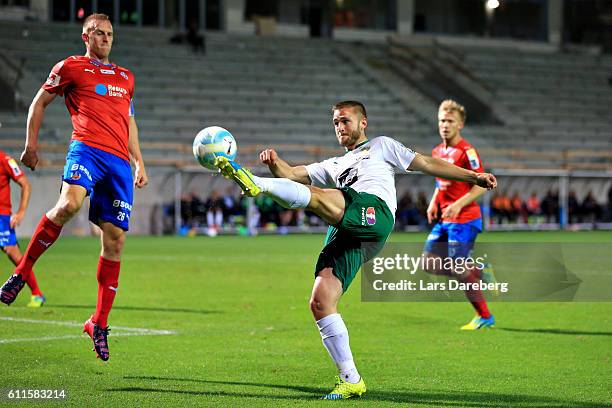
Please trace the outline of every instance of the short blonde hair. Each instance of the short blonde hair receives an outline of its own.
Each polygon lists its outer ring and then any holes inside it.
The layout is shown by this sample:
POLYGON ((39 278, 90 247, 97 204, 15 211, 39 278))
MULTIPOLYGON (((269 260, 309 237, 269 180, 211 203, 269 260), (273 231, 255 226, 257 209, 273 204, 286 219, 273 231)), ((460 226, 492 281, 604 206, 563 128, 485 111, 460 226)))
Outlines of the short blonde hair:
POLYGON ((459 115, 462 122, 465 123, 466 117, 466 110, 464 106, 455 101, 451 99, 447 99, 442 102, 439 107, 439 111, 449 112, 450 113, 457 112, 459 115))
POLYGON ((83 34, 87 34, 91 31, 93 27, 89 27, 91 22, 94 21, 94 22, 99 20, 104 21, 110 21, 110 19, 108 15, 100 13, 94 13, 85 18, 85 19, 83 23, 83 34))

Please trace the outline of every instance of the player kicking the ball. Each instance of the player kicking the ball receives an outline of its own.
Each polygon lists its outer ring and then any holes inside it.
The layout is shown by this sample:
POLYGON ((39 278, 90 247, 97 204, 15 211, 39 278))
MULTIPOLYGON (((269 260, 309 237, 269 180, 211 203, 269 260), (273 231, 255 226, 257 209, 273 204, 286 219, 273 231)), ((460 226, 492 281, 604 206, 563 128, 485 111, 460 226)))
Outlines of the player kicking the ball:
POLYGON ((138 131, 133 111, 134 77, 130 71, 109 62, 108 57, 113 43, 113 27, 105 14, 92 14, 84 20, 81 37, 86 47, 86 56, 71 56, 55 65, 46 82, 38 92, 29 109, 26 144, 20 160, 33 171, 38 163, 37 148, 38 134, 44 115, 44 110, 58 95, 64 96, 74 129, 64 169, 61 192, 57 204, 42 217, 14 274, 0 289, 0 301, 8 305, 12 303, 31 275, 34 263, 58 238, 63 227, 80 209, 86 196, 90 196, 89 220, 100 227, 102 248, 97 271, 98 288, 96 312, 84 323, 84 330, 92 339, 97 356, 104 361, 109 359, 107 319, 117 291, 121 254, 129 224, 133 200, 133 186, 144 187, 148 181, 138 141, 138 131), (136 165, 134 178, 130 165, 130 155, 136 165))
POLYGON ((393 139, 383 136, 370 140, 366 137, 367 117, 364 105, 356 101, 343 101, 332 106, 333 124, 339 144, 347 149, 345 155, 305 166, 290 166, 272 149, 266 149, 259 156, 276 178, 254 177, 250 172, 224 157, 218 157, 216 163, 222 174, 238 183, 246 195, 255 196, 261 193, 268 195, 283 207, 293 209, 304 208, 317 214, 330 225, 326 240, 315 267, 315 280, 310 301, 310 307, 325 346, 340 373, 335 386, 323 399, 344 399, 362 395, 367 389, 355 365, 349 343, 348 330, 337 309, 339 299, 352 282, 365 259, 361 244, 366 242, 383 244, 393 229, 395 212, 397 207, 394 174, 395 169, 406 171, 416 170, 447 179, 460 180, 490 189, 497 187, 494 175, 463 169, 441 160, 418 154, 393 139))

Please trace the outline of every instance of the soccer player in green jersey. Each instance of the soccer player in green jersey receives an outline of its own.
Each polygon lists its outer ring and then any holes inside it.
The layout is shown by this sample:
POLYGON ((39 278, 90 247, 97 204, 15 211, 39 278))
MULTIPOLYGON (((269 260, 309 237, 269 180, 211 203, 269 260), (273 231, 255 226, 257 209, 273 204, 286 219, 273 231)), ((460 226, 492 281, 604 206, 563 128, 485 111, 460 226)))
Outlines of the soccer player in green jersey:
POLYGON ((442 160, 419 154, 391 138, 383 136, 368 139, 365 132, 368 123, 365 105, 356 101, 343 101, 332 106, 333 124, 339 144, 347 150, 345 155, 304 166, 291 166, 280 158, 274 149, 265 149, 259 156, 276 178, 256 177, 236 163, 224 157, 217 158, 216 165, 224 176, 234 180, 248 197, 266 193, 284 208, 304 208, 315 213, 330 225, 326 240, 315 267, 315 279, 310 302, 310 307, 325 346, 340 372, 335 388, 322 399, 344 399, 362 395, 367 389, 355 365, 349 343, 348 330, 337 309, 338 301, 355 277, 366 257, 361 243, 378 243, 380 249, 392 231, 397 204, 394 175, 396 169, 403 171, 420 171, 441 178, 468 182, 489 189, 495 188, 497 183, 493 175, 460 168, 442 160))

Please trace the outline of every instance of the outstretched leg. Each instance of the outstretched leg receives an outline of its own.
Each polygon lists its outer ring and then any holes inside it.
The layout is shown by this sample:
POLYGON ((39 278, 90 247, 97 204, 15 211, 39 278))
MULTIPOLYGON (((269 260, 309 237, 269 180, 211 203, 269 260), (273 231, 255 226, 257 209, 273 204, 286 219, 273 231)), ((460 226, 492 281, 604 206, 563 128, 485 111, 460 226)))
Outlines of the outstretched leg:
POLYGON ((293 209, 303 208, 315 213, 330 225, 335 225, 339 223, 344 215, 345 205, 345 200, 342 192, 336 189, 324 189, 312 186, 307 186, 285 178, 268 178, 253 176, 250 171, 223 157, 218 157, 215 164, 224 176, 236 182, 241 188, 245 195, 253 197, 261 193, 266 194, 284 208, 293 209))

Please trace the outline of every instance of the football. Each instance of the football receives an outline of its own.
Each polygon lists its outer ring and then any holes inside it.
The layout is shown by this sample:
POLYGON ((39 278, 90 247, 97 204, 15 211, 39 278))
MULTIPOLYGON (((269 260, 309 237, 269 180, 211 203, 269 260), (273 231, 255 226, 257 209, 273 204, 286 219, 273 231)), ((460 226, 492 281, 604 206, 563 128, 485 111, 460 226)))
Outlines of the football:
POLYGON ((204 167, 213 170, 217 169, 214 167, 215 158, 219 156, 224 156, 234 161, 237 153, 237 144, 232 134, 227 130, 218 126, 210 126, 200 131, 196 136, 193 143, 193 153, 196 160, 204 167))

